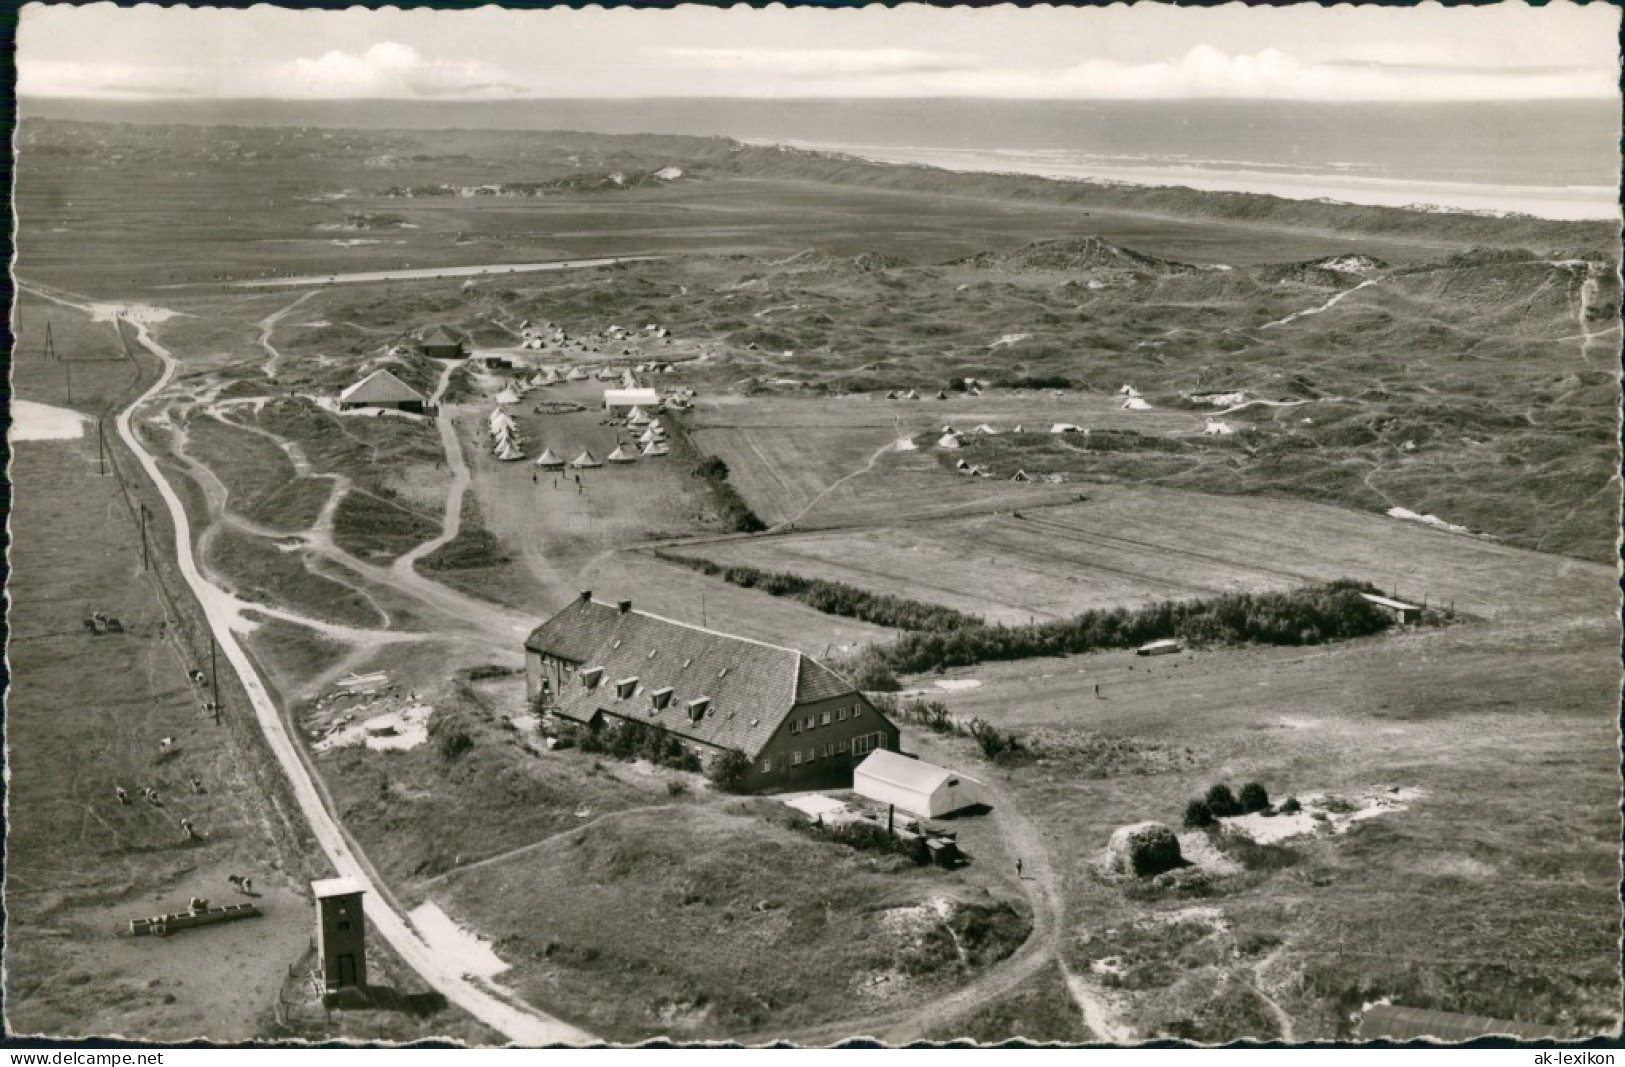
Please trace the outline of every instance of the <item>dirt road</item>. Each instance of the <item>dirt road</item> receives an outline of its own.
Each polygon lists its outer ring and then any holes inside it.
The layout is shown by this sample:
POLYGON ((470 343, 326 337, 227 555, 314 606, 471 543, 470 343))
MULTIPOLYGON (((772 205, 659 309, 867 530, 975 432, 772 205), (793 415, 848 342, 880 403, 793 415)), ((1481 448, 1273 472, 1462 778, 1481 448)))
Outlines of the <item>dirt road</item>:
POLYGON ((142 466, 163 499, 175 526, 177 563, 190 589, 200 602, 223 655, 240 678, 270 748, 287 775, 294 794, 317 839, 339 875, 356 879, 368 894, 366 910, 375 930, 432 986, 450 1001, 518 1044, 531 1045, 591 1042, 593 1036, 543 1014, 520 1009, 445 966, 376 888, 368 865, 354 849, 324 804, 321 795, 267 689, 234 634, 232 624, 237 618, 237 604, 201 574, 193 557, 188 516, 155 458, 144 448, 130 421, 134 412, 169 386, 178 365, 169 352, 154 340, 144 322, 135 321, 139 342, 163 362, 164 371, 154 385, 117 416, 117 432, 142 466))

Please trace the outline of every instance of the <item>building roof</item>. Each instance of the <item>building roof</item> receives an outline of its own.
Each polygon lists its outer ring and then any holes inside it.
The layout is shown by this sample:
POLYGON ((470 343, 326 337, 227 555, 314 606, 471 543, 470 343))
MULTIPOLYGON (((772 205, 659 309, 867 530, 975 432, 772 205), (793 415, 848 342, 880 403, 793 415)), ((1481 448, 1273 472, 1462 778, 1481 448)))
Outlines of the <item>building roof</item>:
POLYGON ((424 402, 424 397, 385 368, 379 368, 362 380, 352 385, 341 393, 339 399, 343 403, 377 404, 410 401, 424 402))
POLYGON ((439 324, 425 336, 421 343, 425 345, 438 346, 460 345, 464 342, 461 337, 455 334, 443 324, 439 324))
POLYGON ((1444 1041, 1460 1041, 1495 1035, 1506 1035, 1526 1039, 1558 1039, 1566 1036, 1561 1027, 1394 1005, 1376 1005, 1366 1011, 1361 1019, 1359 1035, 1362 1040, 1435 1038, 1444 1041))
POLYGON ((331 897, 365 893, 364 889, 358 880, 348 877, 338 877, 312 881, 311 886, 314 896, 319 899, 331 897))
POLYGON ((723 633, 607 603, 580 598, 529 634, 524 647, 588 668, 602 668, 601 682, 590 690, 577 678, 559 694, 558 712, 583 723, 599 712, 663 727, 673 734, 718 747, 738 749, 754 759, 794 706, 857 693, 855 687, 828 668, 795 650, 723 633), (710 699, 704 714, 698 721, 691 720, 689 701, 710 699), (621 697, 616 682, 635 678, 638 684, 627 696, 621 697), (651 694, 672 690, 663 708, 657 708, 651 694))
POLYGON ((1362 593, 1362 597, 1371 603, 1394 610, 1421 611, 1421 606, 1407 603, 1376 594, 1362 593))
POLYGON ((951 778, 970 778, 949 769, 883 749, 877 749, 859 764, 855 772, 895 786, 928 795, 951 778))
POLYGON ((606 405, 621 406, 658 406, 659 400, 657 391, 651 388, 614 388, 604 390, 604 401, 606 405))

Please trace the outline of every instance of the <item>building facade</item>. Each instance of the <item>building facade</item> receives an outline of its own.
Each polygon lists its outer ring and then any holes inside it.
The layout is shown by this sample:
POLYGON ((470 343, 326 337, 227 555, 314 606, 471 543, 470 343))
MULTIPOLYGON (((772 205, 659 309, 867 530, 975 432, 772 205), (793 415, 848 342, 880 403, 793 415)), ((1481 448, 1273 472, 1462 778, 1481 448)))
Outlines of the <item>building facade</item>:
POLYGON ((525 642, 527 691, 532 701, 555 724, 597 730, 630 721, 665 730, 708 764, 732 749, 749 761, 744 787, 751 791, 850 785, 853 767, 873 750, 898 750, 900 732, 861 692, 827 667, 800 652, 632 610, 631 602, 603 603, 586 593, 534 631, 525 642))
POLYGON ((317 952, 326 991, 335 994, 346 989, 366 990, 367 982, 363 889, 352 878, 334 878, 312 882, 317 909, 317 952))

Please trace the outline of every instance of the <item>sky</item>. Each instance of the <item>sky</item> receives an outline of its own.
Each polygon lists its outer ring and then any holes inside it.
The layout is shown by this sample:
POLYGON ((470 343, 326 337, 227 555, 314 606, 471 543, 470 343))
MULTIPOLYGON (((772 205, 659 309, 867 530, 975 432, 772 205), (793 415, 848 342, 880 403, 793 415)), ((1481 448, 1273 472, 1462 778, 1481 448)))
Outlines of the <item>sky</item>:
POLYGON ((1144 2, 1095 8, 1012 8, 714 9, 375 10, 311 11, 258 6, 248 10, 27 4, 21 11, 17 56, 20 96, 153 100, 230 98, 442 100, 677 97, 823 98, 836 97, 979 97, 1029 99, 1521 100, 1614 97, 1618 92, 1618 8, 1610 3, 1407 8, 1336 6, 1182 8, 1144 2))

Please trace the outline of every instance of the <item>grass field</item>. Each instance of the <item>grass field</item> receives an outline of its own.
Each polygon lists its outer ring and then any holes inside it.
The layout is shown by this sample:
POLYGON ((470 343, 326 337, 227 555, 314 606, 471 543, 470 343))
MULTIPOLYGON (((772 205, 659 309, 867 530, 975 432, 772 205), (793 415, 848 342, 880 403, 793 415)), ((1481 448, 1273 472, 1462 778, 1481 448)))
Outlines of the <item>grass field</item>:
POLYGON ((524 995, 550 999, 561 1011, 614 1040, 769 1037, 791 1028, 917 1002, 1008 954, 1024 935, 1026 922, 1006 903, 950 874, 817 841, 767 822, 748 804, 631 812, 562 836, 518 857, 454 876, 448 888, 451 913, 467 919, 518 965, 511 981, 524 995), (514 893, 545 903, 532 911, 512 907, 514 893), (637 937, 610 916, 636 917, 637 937))
POLYGON ((1089 501, 984 516, 919 524, 855 528, 713 543, 682 550, 721 563, 737 563, 840 581, 921 599, 1006 622, 1071 615, 1090 608, 1198 596, 1238 589, 1277 589, 1345 576, 1360 578, 1409 598, 1488 618, 1564 618, 1586 603, 1590 619, 1604 618, 1608 573, 1603 566, 1545 556, 1396 520, 1292 501, 1210 496, 1128 486, 1081 486, 1089 501))
POLYGON ((299 857, 288 852, 286 817, 260 779, 256 753, 244 749, 234 730, 200 714, 200 693, 184 676, 197 663, 141 568, 140 537, 112 477, 97 477, 94 441, 19 444, 10 471, 24 504, 13 513, 9 657, 13 683, 8 693, 7 1020, 11 1033, 120 1034, 178 1041, 206 1032, 223 1040, 248 1040, 268 1016, 288 966, 303 952, 310 931, 299 857), (189 895, 243 901, 224 881, 232 871, 254 876, 264 918, 151 943, 118 935, 129 919, 184 907, 189 895), (119 617, 125 633, 88 637, 80 622, 93 609, 119 617), (188 846, 177 824, 189 816, 207 840, 188 846), (141 798, 146 787, 157 789, 161 807, 141 798), (158 740, 174 737, 170 755, 160 757, 158 740), (125 787, 133 803, 120 805, 114 786, 125 787), (191 777, 199 778, 203 794, 192 793, 191 777))
MULTIPOLYGON (((1091 961, 1124 955, 1122 928, 1199 908, 1215 909, 1223 931, 1210 930, 1171 967, 1142 969, 1124 990, 1137 1032, 1174 1034, 1236 976, 1267 986, 1295 1022, 1297 1040, 1343 1036, 1361 1005, 1386 995, 1401 1003, 1575 1025, 1583 1033, 1618 1026, 1618 974, 1611 962, 1618 905, 1612 889, 1618 816, 1594 800, 1618 788, 1612 741, 1615 679, 1595 668, 1610 644, 1606 624, 1577 635, 1498 627, 1381 638, 1314 653, 1284 650, 1190 654, 1151 663, 1119 652, 977 670, 980 689, 938 694, 961 716, 979 715, 1022 732, 1046 753, 1036 765, 998 774, 1054 840, 1074 843, 1055 858, 1065 867, 1073 928, 1067 960, 1075 973, 1089 973, 1091 961), (1348 795, 1397 785, 1425 790, 1411 808, 1360 824, 1345 837, 1287 841, 1269 866, 1222 880, 1204 895, 1131 893, 1094 872, 1112 828, 1149 817, 1177 825, 1185 801, 1219 780, 1235 787, 1248 779, 1265 783, 1275 798, 1321 790, 1348 795), (1275 939, 1235 960, 1230 948, 1275 939)), ((1216 1011, 1193 1038, 1212 1041, 1256 1033, 1237 1012, 1244 999, 1216 1011)), ((1132 973, 1137 952, 1168 951, 1154 940, 1126 953, 1132 973)))

